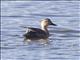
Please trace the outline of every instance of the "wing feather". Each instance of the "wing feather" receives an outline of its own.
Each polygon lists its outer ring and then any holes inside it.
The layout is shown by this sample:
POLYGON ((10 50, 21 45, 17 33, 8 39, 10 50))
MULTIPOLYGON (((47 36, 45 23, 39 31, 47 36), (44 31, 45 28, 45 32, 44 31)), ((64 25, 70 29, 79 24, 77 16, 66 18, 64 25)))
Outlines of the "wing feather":
POLYGON ((42 30, 38 28, 28 28, 28 32, 25 34, 23 35, 27 38, 30 39, 33 38, 31 39, 36 38, 44 38, 45 34, 46 35, 45 31, 42 30))

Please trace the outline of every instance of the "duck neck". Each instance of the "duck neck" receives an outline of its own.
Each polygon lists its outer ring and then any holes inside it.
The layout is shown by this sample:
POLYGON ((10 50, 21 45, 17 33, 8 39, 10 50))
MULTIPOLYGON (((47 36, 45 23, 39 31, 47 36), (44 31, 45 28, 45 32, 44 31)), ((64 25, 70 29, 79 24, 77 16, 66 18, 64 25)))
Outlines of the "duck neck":
POLYGON ((48 26, 43 26, 41 27, 43 31, 45 31, 47 37, 49 37, 49 33, 47 27, 48 26))
POLYGON ((49 33, 47 27, 49 26, 42 26, 41 29, 47 33, 48 35, 49 33))

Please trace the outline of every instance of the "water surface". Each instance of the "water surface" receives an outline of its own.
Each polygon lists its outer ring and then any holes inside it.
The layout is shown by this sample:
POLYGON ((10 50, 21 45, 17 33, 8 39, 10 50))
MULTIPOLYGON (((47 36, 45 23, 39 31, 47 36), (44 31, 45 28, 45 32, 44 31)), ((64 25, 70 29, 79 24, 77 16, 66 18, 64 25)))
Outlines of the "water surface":
POLYGON ((79 14, 80 10, 79 12, 80 7, 79 6, 80 2, 76 1, 2 1, 1 6, 1 60, 79 60, 80 55, 79 50, 80 52, 79 46, 80 42, 79 40, 80 36, 79 32, 80 34, 80 28, 79 23, 80 19, 79 14), (48 40, 49 40, 50 44, 46 46, 44 45, 40 45, 39 43, 33 42, 31 44, 27 45, 23 43, 23 35, 25 32, 26 28, 22 27, 24 26, 29 27, 36 27, 40 28, 40 23, 41 19, 43 19, 44 18, 50 18, 54 23, 58 25, 59 26, 53 27, 54 26, 49 26, 49 31, 51 35, 48 40))

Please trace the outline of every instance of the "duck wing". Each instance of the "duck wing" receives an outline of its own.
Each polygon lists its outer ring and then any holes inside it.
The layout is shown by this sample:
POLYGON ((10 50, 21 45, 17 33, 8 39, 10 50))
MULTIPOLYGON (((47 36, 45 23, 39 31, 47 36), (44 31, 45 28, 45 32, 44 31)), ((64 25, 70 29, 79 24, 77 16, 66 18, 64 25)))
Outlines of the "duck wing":
POLYGON ((29 26, 28 31, 30 31, 40 33, 44 33, 46 32, 38 28, 30 28, 29 26))
POLYGON ((46 32, 38 28, 30 28, 29 26, 28 31, 28 32, 23 35, 28 39, 38 39, 45 38, 46 34, 46 32))

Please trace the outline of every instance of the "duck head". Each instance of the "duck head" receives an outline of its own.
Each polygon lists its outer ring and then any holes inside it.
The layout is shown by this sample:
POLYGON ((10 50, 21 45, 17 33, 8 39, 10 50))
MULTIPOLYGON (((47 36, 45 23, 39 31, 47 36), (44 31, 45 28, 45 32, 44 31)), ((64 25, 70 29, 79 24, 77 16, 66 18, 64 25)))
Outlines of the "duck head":
POLYGON ((42 26, 46 27, 50 25, 57 26, 56 24, 52 23, 51 19, 47 18, 43 19, 41 22, 41 26, 42 26))

